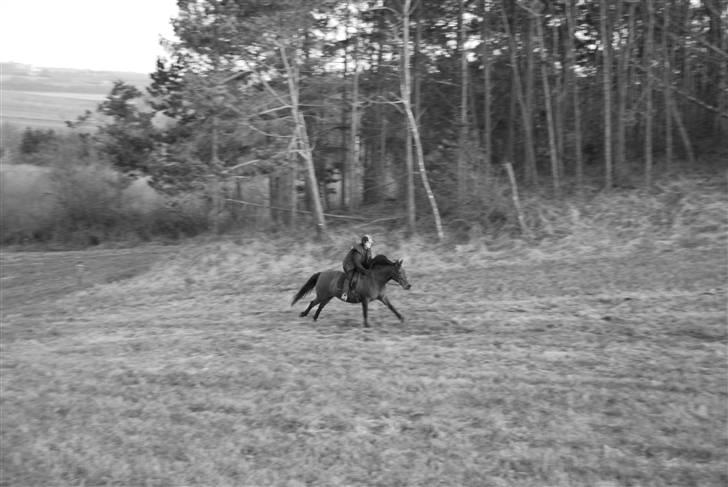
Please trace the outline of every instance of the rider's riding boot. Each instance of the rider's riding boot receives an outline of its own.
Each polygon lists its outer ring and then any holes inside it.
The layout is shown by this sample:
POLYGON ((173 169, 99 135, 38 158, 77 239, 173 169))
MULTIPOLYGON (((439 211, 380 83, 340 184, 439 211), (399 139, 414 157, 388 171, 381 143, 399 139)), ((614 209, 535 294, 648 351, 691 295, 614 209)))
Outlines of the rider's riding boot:
POLYGON ((346 302, 347 300, 348 294, 347 296, 347 291, 349 287, 349 280, 347 279, 345 279, 342 286, 342 292, 341 299, 346 302))

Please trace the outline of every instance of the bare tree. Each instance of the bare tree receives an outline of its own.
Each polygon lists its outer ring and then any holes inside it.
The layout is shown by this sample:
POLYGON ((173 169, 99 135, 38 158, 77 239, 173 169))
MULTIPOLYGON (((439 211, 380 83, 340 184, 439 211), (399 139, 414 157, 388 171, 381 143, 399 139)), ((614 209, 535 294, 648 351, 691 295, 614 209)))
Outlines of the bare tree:
POLYGON ((556 146, 558 158, 558 172, 561 177, 565 176, 564 155, 565 127, 565 113, 566 105, 565 101, 568 96, 563 67, 564 66, 563 57, 557 63, 557 58, 561 53, 561 19, 556 18, 559 21, 551 23, 552 39, 552 62, 551 64, 554 82, 554 91, 555 100, 553 103, 556 146))
POLYGON ((601 34, 603 62, 603 86, 604 108, 604 146, 605 168, 605 185, 607 189, 611 189, 613 185, 613 171, 612 148, 613 133, 612 122, 612 89, 611 85, 612 73, 611 38, 612 34, 610 24, 608 17, 608 6, 606 1, 600 2, 600 12, 601 34))
POLYGON ((663 58, 663 86, 664 108, 665 112, 664 116, 665 130, 665 161, 667 168, 671 167, 673 158, 673 141, 671 107, 672 101, 671 83, 672 85, 671 62, 672 54, 668 40, 668 34, 670 27, 670 2, 666 0, 664 4, 663 15, 662 44, 663 58))
MULTIPOLYGON (((614 165, 617 168, 623 167, 626 163, 626 126, 627 124, 626 115, 629 98, 629 70, 631 63, 632 47, 635 28, 635 11, 636 3, 632 2, 629 7, 628 18, 627 37, 625 41, 621 41, 623 36, 620 34, 619 52, 617 62, 617 73, 616 77, 617 85, 617 101, 616 132, 616 147, 614 165)), ((618 4, 617 20, 621 18, 621 7, 622 3, 621 0, 618 4)))
POLYGON ((359 37, 358 32, 355 32, 355 36, 352 55, 353 68, 352 83, 352 93, 351 97, 349 145, 348 155, 349 161, 349 187, 350 205, 355 208, 361 204, 362 200, 361 189, 362 190, 360 152, 360 123, 361 115, 359 107, 359 37))
POLYGON ((492 66, 491 65, 491 49, 489 45, 489 39, 488 18, 489 14, 487 6, 487 0, 482 0, 482 5, 481 7, 483 16, 482 29, 482 53, 483 75, 483 88, 484 92, 483 107, 484 128, 483 135, 484 157, 484 167, 483 167, 485 178, 490 178, 492 166, 492 125, 491 108, 492 100, 491 77, 492 66))
POLYGON ((647 20, 648 28, 645 41, 644 56, 644 63, 646 72, 645 115, 645 137, 644 141, 645 163, 645 183, 648 187, 652 185, 653 157, 653 107, 652 88, 653 84, 652 79, 652 67, 654 50, 653 46, 654 28, 655 21, 653 0, 646 0, 647 14, 648 18, 647 20))
MULTIPOLYGON (((341 111, 341 149, 349 147, 349 141, 346 128, 348 126, 347 113, 350 107, 349 102, 348 86, 346 80, 348 77, 349 67, 348 42, 344 42, 342 50, 343 66, 341 94, 342 98, 341 111)), ((346 209, 351 209, 352 170, 352 163, 351 152, 349 149, 342 159, 341 170, 341 206, 346 209)), ((346 13, 344 29, 346 37, 348 40, 351 21, 350 8, 351 1, 347 1, 346 6, 346 13)))
POLYGON ((410 66, 410 22, 411 0, 404 0, 403 10, 402 14, 403 18, 403 67, 400 83, 401 97, 407 119, 409 132, 411 133, 415 146, 418 165, 422 182, 432 209, 437 235, 440 240, 444 240, 444 235, 438 207, 433 193, 428 180, 427 173, 424 163, 424 153, 421 141, 418 124, 413 111, 411 96, 411 92, 412 84, 410 66))
POLYGON ((583 185, 583 163, 582 142, 581 113, 578 78, 575 57, 574 41, 576 28, 575 15, 574 11, 576 7, 577 0, 570 0, 566 6, 567 20, 569 35, 569 40, 567 43, 567 62, 572 84, 572 101, 574 113, 574 135, 575 157, 577 185, 580 189, 583 185))
POLYGON ((525 59, 524 84, 525 87, 524 100, 526 107, 527 118, 523 119, 523 123, 526 128, 527 132, 531 134, 529 144, 527 135, 527 144, 534 147, 533 161, 527 152, 526 156, 526 170, 527 180, 535 185, 538 181, 538 170, 535 152, 535 146, 536 142, 534 132, 534 100, 536 93, 534 87, 534 69, 535 69, 533 40, 535 36, 535 23, 532 16, 527 15, 525 25, 525 59))
POLYGON ((548 75, 548 57, 545 46, 544 38, 542 12, 542 4, 539 2, 533 5, 538 9, 531 12, 536 26, 538 47, 540 52, 541 68, 541 74, 543 89, 544 102, 546 110, 550 160, 551 162, 551 171, 553 188, 555 193, 560 193, 560 187, 559 162, 556 138, 556 132, 553 112, 551 90, 548 75))
POLYGON ((300 81, 299 62, 296 48, 287 48, 279 43, 278 50, 286 73, 290 102, 290 109, 294 125, 293 139, 295 144, 296 152, 300 155, 304 162, 306 170, 306 178, 307 186, 312 203, 313 212, 316 223, 317 235, 321 238, 327 237, 327 229, 319 192, 312 151, 308 136, 306 123, 300 107, 300 81))
POLYGON ((467 55, 465 47, 466 34, 465 9, 465 4, 466 0, 460 0, 458 20, 458 42, 457 48, 460 55, 460 109, 458 146, 457 161, 457 198, 460 205, 464 203, 467 194, 466 183, 467 173, 466 162, 466 154, 468 143, 468 134, 469 130, 468 123, 468 66, 467 55))
POLYGON ((526 172, 526 179, 530 182, 535 183, 536 177, 536 159, 533 138, 533 126, 531 122, 531 112, 523 92, 523 85, 518 64, 516 42, 506 12, 506 4, 501 7, 502 21, 508 38, 509 48, 513 79, 513 91, 515 92, 522 118, 525 138, 526 172))

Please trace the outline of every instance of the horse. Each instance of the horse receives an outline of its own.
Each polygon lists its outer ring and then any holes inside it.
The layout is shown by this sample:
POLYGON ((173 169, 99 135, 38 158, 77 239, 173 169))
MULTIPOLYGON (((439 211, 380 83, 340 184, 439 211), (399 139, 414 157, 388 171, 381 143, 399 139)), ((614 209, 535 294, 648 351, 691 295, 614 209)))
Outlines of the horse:
MULTIPOLYGON (((378 300, 383 303, 403 322, 404 318, 392 305, 385 293, 385 287, 388 281, 393 280, 406 290, 410 289, 412 285, 408 282, 401 259, 393 262, 383 255, 378 255, 373 258, 367 274, 360 275, 355 287, 355 293, 345 301, 352 304, 360 302, 362 306, 363 318, 363 326, 368 328, 368 305, 371 301, 378 300)), ((304 296, 315 288, 316 296, 299 316, 305 317, 314 306, 319 305, 313 317, 315 322, 322 310, 329 302, 334 297, 342 299, 344 273, 336 270, 327 270, 313 274, 292 299, 291 307, 304 296)))

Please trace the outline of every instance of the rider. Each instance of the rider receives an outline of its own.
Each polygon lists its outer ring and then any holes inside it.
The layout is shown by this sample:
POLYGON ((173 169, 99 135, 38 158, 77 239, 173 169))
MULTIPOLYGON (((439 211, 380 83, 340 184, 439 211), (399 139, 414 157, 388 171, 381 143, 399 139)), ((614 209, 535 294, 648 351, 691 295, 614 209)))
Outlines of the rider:
POLYGON ((373 244, 373 239, 368 235, 363 235, 359 244, 354 245, 347 254, 343 262, 345 277, 341 299, 347 301, 348 294, 354 296, 355 273, 357 272, 363 275, 367 275, 369 266, 371 265, 372 257, 371 249, 373 244))

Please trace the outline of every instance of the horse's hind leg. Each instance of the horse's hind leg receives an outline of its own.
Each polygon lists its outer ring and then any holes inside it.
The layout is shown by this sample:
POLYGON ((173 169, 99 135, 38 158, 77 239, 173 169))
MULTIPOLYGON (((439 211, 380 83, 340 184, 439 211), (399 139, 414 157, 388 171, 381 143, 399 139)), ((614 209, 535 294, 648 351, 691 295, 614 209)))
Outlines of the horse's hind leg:
POLYGON ((318 307, 313 317, 314 321, 316 321, 323 308, 324 308, 332 298, 330 297, 321 302, 318 307))
MULTIPOLYGON (((319 303, 318 297, 316 297, 316 298, 312 300, 306 309, 306 310, 300 313, 300 317, 305 317, 314 306, 319 303)), ((317 310, 316 316, 318 315, 318 311, 317 310)))

